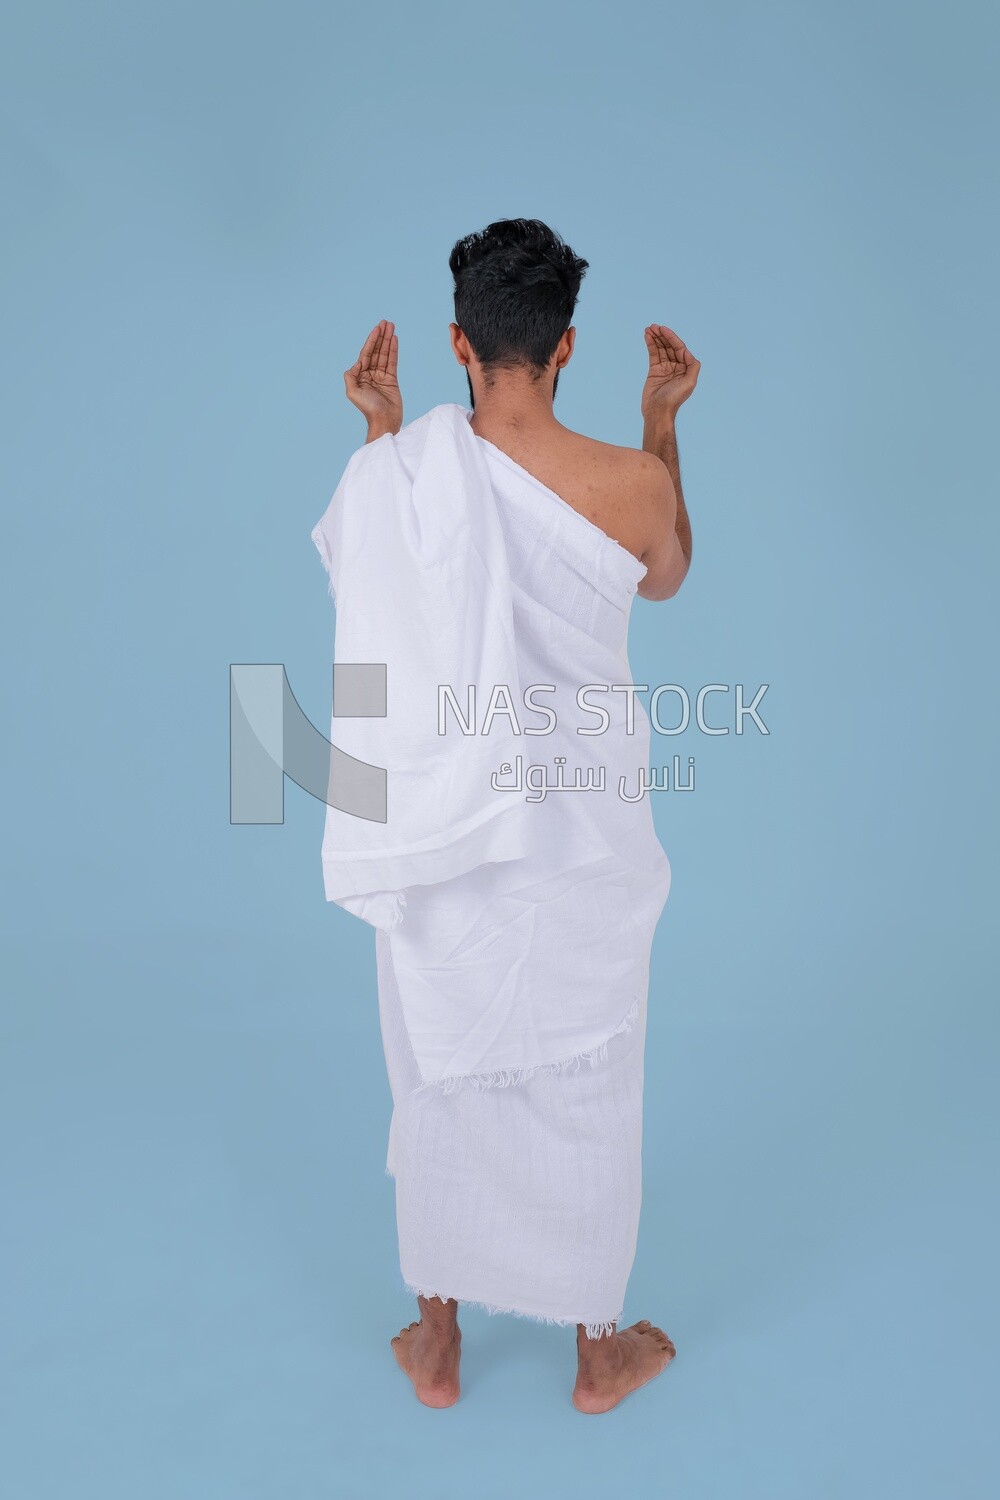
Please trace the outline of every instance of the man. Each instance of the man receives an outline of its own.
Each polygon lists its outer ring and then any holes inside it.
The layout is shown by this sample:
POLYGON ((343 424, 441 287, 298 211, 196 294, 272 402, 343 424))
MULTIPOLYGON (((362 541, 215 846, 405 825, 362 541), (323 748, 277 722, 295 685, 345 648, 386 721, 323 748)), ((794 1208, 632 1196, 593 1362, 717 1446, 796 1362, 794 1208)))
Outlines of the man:
MULTIPOLYGON (((552 755, 560 771, 529 766, 526 784, 534 789, 515 806, 508 794, 462 822, 495 841, 411 881, 414 865, 402 865, 396 892, 335 884, 338 851, 328 852, 328 894, 382 929, 376 934, 381 1022, 394 1101, 388 1168, 396 1180, 400 1256, 405 1282, 417 1294, 420 1318, 391 1341, 419 1399, 434 1408, 459 1399, 459 1301, 576 1327, 578 1356, 573 1402, 580 1412, 600 1413, 658 1374, 675 1354, 668 1336, 645 1320, 621 1331, 616 1324, 634 1254, 640 1195, 641 1097, 650 940, 669 890, 669 864, 654 834, 648 799, 627 794, 629 756, 648 758, 649 722, 630 688, 625 639, 634 592, 651 601, 672 598, 682 584, 691 560, 691 535, 677 461, 676 412, 695 387, 701 366, 674 331, 652 324, 644 330, 649 362, 641 403, 642 450, 606 444, 569 430, 552 407, 560 373, 575 352, 575 301, 587 266, 549 227, 536 220, 499 221, 457 243, 451 255, 456 320, 449 326, 454 357, 466 369, 472 409, 439 408, 404 429, 397 338, 391 321, 374 328, 344 379, 348 397, 367 419, 372 459, 354 458, 351 482, 313 534, 326 563, 349 573, 345 506, 371 523, 355 559, 369 557, 373 514, 364 515, 364 489, 384 504, 393 489, 381 536, 411 523, 423 471, 445 475, 461 572, 439 547, 422 597, 461 623, 476 619, 482 640, 502 643, 511 629, 510 674, 533 686, 524 706, 549 721, 522 731, 545 736, 548 749, 571 751, 586 767, 563 779, 568 755, 552 755), (553 708, 557 685, 576 712, 575 720, 553 708), (547 796, 552 791, 587 791, 575 798, 547 796)), ((344 606, 369 622, 393 608, 393 597, 344 606)), ((431 754, 432 770, 452 789, 461 784, 452 763, 431 754)), ((447 639, 426 672, 443 671, 447 639)), ((435 508, 423 500, 425 542, 435 508)), ((512 712, 514 746, 523 729, 512 712)))

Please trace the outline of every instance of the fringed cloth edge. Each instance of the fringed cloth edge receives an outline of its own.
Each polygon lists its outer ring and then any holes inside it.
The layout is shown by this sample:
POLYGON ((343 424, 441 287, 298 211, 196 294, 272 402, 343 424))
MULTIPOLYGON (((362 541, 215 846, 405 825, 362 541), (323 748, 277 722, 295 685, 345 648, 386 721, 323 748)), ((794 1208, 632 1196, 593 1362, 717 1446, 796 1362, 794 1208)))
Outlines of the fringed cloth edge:
MULTIPOLYGON (((466 1306, 481 1310, 492 1316, 509 1315, 547 1325, 565 1327, 578 1327, 583 1320, 573 1318, 560 1318, 527 1312, 518 1308, 499 1306, 465 1298, 455 1298, 436 1292, 432 1292, 410 1283, 404 1283, 406 1290, 415 1296, 443 1301, 455 1300, 466 1306)), ((621 1310, 614 1320, 600 1323, 583 1323, 586 1338, 592 1339, 612 1336, 623 1315, 621 1310)))
POLYGON ((525 1068, 489 1070, 485 1072, 447 1076, 420 1084, 411 1093, 418 1094, 429 1089, 438 1089, 447 1094, 464 1087, 479 1089, 500 1088, 522 1084, 534 1076, 544 1074, 556 1074, 579 1070, 585 1063, 593 1067, 607 1061, 609 1043, 613 1038, 633 1030, 639 1015, 639 1000, 635 999, 621 1021, 598 1045, 562 1059, 525 1068))

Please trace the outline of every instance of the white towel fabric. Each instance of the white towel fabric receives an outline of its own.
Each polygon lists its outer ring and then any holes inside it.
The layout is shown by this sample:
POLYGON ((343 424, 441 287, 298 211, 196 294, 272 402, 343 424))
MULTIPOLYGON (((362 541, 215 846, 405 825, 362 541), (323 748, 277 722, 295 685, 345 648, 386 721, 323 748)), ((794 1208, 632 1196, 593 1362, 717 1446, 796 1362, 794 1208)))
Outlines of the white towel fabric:
POLYGON ((326 897, 382 929, 403 920, 406 887, 453 877, 485 862, 522 854, 526 835, 524 808, 491 792, 490 773, 515 745, 509 721, 496 719, 487 738, 438 733, 438 683, 473 685, 488 696, 494 683, 508 682, 516 693, 516 665, 509 570, 487 467, 459 406, 439 406, 394 436, 388 434, 355 452, 312 538, 329 575, 329 589, 337 605, 336 656, 340 663, 385 663, 387 683, 386 718, 333 718, 332 743, 354 759, 388 768, 387 823, 372 822, 327 805, 322 853, 326 897))
POLYGON ((540 1070, 514 1087, 422 1089, 402 1015, 388 933, 376 933, 380 1019, 393 1102, 386 1170, 395 1180, 400 1269, 404 1285, 411 1293, 477 1305, 481 1308, 569 1326, 582 1323, 591 1339, 611 1332, 621 1319, 636 1245, 641 1203, 641 1158, 645 1001, 629 1028, 610 1041, 604 1061, 556 1071, 540 1070))
POLYGON ((381 720, 333 720, 332 739, 352 754, 389 768, 389 823, 353 827, 359 821, 330 809, 323 837, 327 895, 375 925, 381 1016, 394 1108, 387 1168, 396 1178, 401 1267, 408 1287, 427 1293, 604 1331, 620 1316, 639 1214, 643 1036, 652 934, 670 889, 670 866, 654 830, 649 796, 630 803, 640 769, 647 769, 651 726, 641 702, 627 691, 629 610, 645 565, 471 428, 470 411, 447 404, 354 455, 329 509, 312 534, 329 571, 337 604, 337 660, 387 662, 388 716, 381 720), (437 733, 437 684, 450 684, 460 703, 474 682, 480 723, 494 685, 509 687, 518 723, 497 715, 489 734, 437 733), (526 773, 521 791, 495 790, 489 776, 520 757, 522 766, 544 767, 548 782, 604 772, 604 790, 549 790, 542 800, 529 800, 542 771, 526 773), (536 710, 521 695, 535 684, 536 710))

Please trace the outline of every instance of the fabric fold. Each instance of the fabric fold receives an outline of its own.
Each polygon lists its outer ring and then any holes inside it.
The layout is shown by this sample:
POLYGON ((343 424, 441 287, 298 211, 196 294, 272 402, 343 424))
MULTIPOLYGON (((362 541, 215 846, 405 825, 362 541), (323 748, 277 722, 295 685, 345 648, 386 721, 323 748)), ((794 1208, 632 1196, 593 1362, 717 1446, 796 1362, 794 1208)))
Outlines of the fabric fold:
POLYGON ((644 566, 640 559, 472 427, 468 409, 448 404, 354 455, 314 535, 337 607, 337 664, 385 663, 385 700, 375 717, 344 717, 373 706, 347 690, 332 718, 331 740, 348 754, 387 770, 385 823, 328 808, 322 857, 327 896, 375 928, 380 1023, 394 1105, 386 1164, 395 1181, 401 1276, 416 1291, 562 1324, 583 1323, 591 1337, 611 1332, 621 1313, 635 1246, 641 1195, 643 1056, 652 937, 670 886, 670 864, 656 836, 649 797, 630 793, 650 756, 650 721, 631 681, 627 644, 630 610, 644 566), (438 731, 438 687, 445 684, 469 718, 465 735, 451 710, 445 735, 438 731), (511 713, 489 713, 504 688, 511 713))
MULTIPOLYGON (((520 700, 509 563, 488 465, 462 406, 439 405, 396 435, 386 435, 352 454, 328 507, 311 532, 336 605, 336 663, 385 665, 385 713, 371 716, 339 716, 334 698, 330 742, 356 761, 385 769, 387 792, 384 822, 327 804, 322 849, 325 897, 378 929, 391 930, 406 921, 406 889, 453 879, 486 863, 519 859, 527 852, 530 809, 522 800, 493 789, 490 775, 514 755, 518 731, 514 716, 498 711, 482 734, 485 709, 499 683, 507 689, 512 704, 520 700)), ((335 761, 331 773, 331 804, 339 786, 335 761)))

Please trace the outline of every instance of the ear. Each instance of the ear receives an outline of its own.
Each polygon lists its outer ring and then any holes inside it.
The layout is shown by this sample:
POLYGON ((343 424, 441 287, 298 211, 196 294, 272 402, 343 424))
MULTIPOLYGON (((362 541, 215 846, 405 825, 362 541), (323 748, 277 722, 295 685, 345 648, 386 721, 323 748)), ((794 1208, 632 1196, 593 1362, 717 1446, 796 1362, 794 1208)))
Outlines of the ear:
POLYGON ((564 368, 571 358, 575 347, 575 327, 571 326, 563 335, 557 347, 555 357, 557 370, 564 368))
POLYGON ((451 346, 457 360, 462 365, 468 367, 472 352, 466 336, 457 323, 451 322, 449 327, 451 346))

